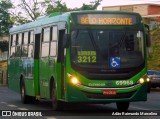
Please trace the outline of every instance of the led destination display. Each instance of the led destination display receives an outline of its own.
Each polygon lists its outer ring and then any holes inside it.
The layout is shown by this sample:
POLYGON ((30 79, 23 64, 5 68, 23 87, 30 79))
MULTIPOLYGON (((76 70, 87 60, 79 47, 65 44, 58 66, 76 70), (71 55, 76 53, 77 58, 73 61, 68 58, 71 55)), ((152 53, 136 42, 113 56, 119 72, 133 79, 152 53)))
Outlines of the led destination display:
POLYGON ((132 25, 136 24, 137 21, 136 16, 131 15, 119 14, 82 14, 84 15, 80 15, 76 16, 78 17, 78 24, 87 25, 132 25))

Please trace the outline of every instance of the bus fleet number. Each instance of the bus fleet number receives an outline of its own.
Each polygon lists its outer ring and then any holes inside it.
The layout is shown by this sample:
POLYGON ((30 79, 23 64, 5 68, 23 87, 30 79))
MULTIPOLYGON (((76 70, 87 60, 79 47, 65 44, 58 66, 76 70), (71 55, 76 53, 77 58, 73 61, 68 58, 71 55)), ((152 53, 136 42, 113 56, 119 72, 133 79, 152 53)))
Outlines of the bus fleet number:
POLYGON ((78 56, 78 63, 95 63, 96 61, 96 56, 78 56))

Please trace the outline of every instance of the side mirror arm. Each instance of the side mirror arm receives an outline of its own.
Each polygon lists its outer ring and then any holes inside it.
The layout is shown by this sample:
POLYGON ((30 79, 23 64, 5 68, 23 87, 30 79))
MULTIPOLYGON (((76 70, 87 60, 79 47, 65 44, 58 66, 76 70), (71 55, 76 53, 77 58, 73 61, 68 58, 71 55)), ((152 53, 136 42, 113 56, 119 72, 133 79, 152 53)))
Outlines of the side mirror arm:
POLYGON ((148 25, 146 24, 145 23, 146 33, 146 43, 147 47, 151 47, 151 42, 150 29, 148 25))

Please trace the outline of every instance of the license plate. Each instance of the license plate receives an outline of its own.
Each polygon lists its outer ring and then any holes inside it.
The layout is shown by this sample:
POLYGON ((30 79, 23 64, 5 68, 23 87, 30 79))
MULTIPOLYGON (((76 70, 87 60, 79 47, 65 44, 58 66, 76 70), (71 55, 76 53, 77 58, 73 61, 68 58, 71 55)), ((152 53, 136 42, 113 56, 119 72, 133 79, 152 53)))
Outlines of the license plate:
POLYGON ((103 95, 116 95, 116 90, 103 90, 103 95))

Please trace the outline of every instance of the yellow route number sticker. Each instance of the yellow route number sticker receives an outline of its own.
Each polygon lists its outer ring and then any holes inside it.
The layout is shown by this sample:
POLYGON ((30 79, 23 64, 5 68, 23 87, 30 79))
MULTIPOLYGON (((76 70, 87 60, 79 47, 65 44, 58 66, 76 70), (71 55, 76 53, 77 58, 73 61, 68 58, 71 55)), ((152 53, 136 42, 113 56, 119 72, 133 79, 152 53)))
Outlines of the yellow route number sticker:
POLYGON ((78 63, 96 63, 96 51, 78 51, 78 59, 77 57, 78 63))

